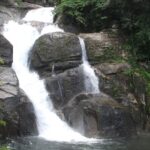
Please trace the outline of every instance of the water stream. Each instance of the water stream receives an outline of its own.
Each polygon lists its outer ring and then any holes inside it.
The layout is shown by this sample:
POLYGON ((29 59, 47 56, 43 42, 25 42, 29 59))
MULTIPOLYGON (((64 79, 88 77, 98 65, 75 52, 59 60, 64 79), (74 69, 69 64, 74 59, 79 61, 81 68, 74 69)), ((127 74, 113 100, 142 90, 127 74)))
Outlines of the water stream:
POLYGON ((5 24, 3 33, 6 38, 12 43, 13 47, 13 64, 12 66, 16 73, 19 80, 19 84, 21 89, 23 89, 27 96, 28 96, 34 107, 37 120, 37 124, 39 133, 39 136, 44 138, 45 139, 53 141, 68 141, 66 142, 75 141, 87 141, 91 140, 83 136, 76 132, 72 129, 63 121, 57 116, 54 109, 45 87, 44 82, 44 81, 39 78, 38 74, 34 72, 30 72, 27 62, 28 56, 28 54, 34 43, 37 38, 46 33, 61 31, 63 31, 56 26, 57 25, 52 24, 53 19, 53 15, 52 12, 53 8, 42 8, 38 9, 29 11, 23 20, 27 22, 25 23, 20 24, 18 23, 13 21, 9 21, 8 24, 5 24), (45 23, 44 27, 42 29, 40 33, 36 28, 31 25, 31 21, 39 21, 45 23))
POLYGON ((100 93, 99 86, 99 82, 98 78, 95 73, 93 69, 90 64, 89 65, 88 58, 86 52, 85 43, 83 39, 79 37, 79 39, 82 51, 82 62, 83 62, 81 66, 83 68, 84 76, 85 89, 87 93, 100 93))

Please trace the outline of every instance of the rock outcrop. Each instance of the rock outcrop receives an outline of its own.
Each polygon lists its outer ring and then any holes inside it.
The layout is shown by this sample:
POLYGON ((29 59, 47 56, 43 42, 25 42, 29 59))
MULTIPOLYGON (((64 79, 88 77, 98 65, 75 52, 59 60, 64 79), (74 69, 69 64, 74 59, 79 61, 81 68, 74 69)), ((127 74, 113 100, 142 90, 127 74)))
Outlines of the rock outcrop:
POLYGON ((142 96, 145 93, 144 83, 140 77, 136 83, 142 85, 141 91, 137 85, 134 92, 130 86, 133 81, 130 76, 124 73, 130 69, 130 65, 124 61, 128 54, 126 54, 122 48, 122 40, 114 31, 102 31, 104 32, 89 34, 81 34, 80 36, 85 39, 85 42, 87 50, 87 54, 90 62, 93 66, 98 77, 99 77, 101 93, 96 95, 85 93, 84 81, 83 76, 83 71, 81 65, 81 47, 77 36, 72 34, 64 33, 54 33, 45 35, 39 38, 35 43, 31 52, 30 59, 29 59, 31 68, 39 73, 41 78, 45 79, 45 84, 56 109, 57 109, 62 119, 66 120, 70 126, 89 137, 95 137, 104 136, 108 137, 125 136, 130 136, 136 134, 137 131, 142 129, 145 119, 141 107, 144 106, 144 100, 142 96), (74 60, 76 65, 68 64, 74 60))

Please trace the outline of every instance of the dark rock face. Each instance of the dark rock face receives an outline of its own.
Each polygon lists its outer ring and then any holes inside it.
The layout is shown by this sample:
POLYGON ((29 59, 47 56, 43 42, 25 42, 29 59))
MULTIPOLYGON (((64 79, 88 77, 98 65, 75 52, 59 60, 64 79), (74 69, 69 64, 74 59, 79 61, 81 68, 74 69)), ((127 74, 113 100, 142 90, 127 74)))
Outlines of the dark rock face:
POLYGON ((3 125, 0 125, 0 136, 2 137, 6 137, 16 136, 21 134, 25 135, 29 135, 32 133, 36 134, 35 133, 36 128, 35 123, 35 117, 33 113, 33 111, 34 111, 31 103, 26 101, 26 102, 22 100, 26 96, 23 96, 20 92, 18 85, 18 81, 16 76, 14 72, 11 68, 4 67, 0 67, 0 120, 4 121, 7 124, 3 125), (29 127, 29 121, 31 125, 29 127))
POLYGON ((133 118, 132 113, 126 108, 121 105, 111 98, 104 94, 98 95, 83 94, 85 93, 81 94, 80 94, 70 101, 63 109, 64 114, 68 124, 78 131, 89 137, 110 136, 108 137, 126 136, 124 137, 130 136, 136 133, 136 118, 133 118))
POLYGON ((11 44, 9 42, 4 36, 0 34, 0 55, 1 65, 6 65, 11 66, 13 57, 13 48, 11 44))
POLYGON ((37 125, 36 122, 36 118, 33 106, 31 102, 30 102, 28 98, 23 91, 20 91, 20 100, 19 104, 17 108, 17 111, 19 115, 19 135, 25 136, 26 135, 37 135, 38 133, 37 125))
POLYGON ((73 98, 75 96, 84 91, 85 91, 84 84, 83 72, 81 67, 77 68, 75 68, 73 69, 67 70, 64 72, 56 75, 52 77, 47 77, 46 79, 46 83, 47 89, 50 93, 51 98, 56 108, 62 107, 63 106, 67 104, 69 100, 73 98))
POLYGON ((51 73, 53 65, 55 66, 55 71, 58 72, 62 72, 67 69, 74 68, 72 67, 77 67, 81 62, 81 47, 77 36, 74 35, 69 33, 58 33, 60 32, 56 33, 47 34, 39 38, 35 43, 31 52, 29 60, 31 68, 37 70, 38 72, 43 74, 44 73, 50 72, 51 73))

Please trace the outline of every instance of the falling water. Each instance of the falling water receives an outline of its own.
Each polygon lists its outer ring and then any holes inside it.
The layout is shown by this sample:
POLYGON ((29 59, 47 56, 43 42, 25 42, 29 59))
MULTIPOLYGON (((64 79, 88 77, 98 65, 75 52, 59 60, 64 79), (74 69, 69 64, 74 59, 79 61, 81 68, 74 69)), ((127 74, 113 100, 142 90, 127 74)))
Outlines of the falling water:
POLYGON ((52 68, 52 76, 55 77, 56 76, 55 71, 55 65, 53 63, 52 68))
POLYGON ((95 73, 93 69, 90 65, 88 61, 86 51, 85 44, 83 39, 79 37, 79 39, 82 51, 82 62, 83 62, 81 66, 82 67, 83 67, 84 76, 85 88, 86 92, 91 93, 100 93, 99 88, 99 82, 98 78, 95 73))
POLYGON ((42 35, 42 34, 50 32, 63 31, 56 26, 57 25, 52 25, 53 16, 52 13, 53 8, 41 8, 36 10, 32 10, 28 13, 27 14, 23 20, 26 20, 26 23, 20 24, 16 22, 12 21, 9 21, 8 24, 5 24, 3 33, 6 38, 12 43, 13 47, 13 64, 12 66, 16 73, 19 80, 20 88, 24 90, 26 94, 29 98, 33 104, 35 111, 35 112, 37 119, 37 123, 39 134, 39 136, 44 138, 48 140, 57 141, 88 141, 89 139, 72 130, 68 125, 57 116, 54 109, 45 87, 44 82, 43 80, 40 80, 38 74, 34 72, 30 72, 27 64, 28 54, 34 43, 36 39, 42 35), (31 25, 30 21, 39 21, 43 22, 50 23, 50 25, 46 24, 46 25, 41 32, 40 34, 37 29, 31 25))

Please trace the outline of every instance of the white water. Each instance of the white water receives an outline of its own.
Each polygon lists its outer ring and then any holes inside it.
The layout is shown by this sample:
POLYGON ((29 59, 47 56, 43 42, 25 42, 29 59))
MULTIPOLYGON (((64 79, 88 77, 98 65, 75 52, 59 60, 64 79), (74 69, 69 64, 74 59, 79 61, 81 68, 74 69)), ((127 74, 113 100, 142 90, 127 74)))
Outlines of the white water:
POLYGON ((52 13, 54 9, 52 6, 51 8, 49 7, 47 8, 43 8, 30 10, 23 19, 23 20, 28 21, 37 21, 47 23, 53 23, 53 14, 52 13))
POLYGON ((99 86, 99 82, 98 78, 95 73, 93 69, 90 65, 88 61, 86 51, 85 44, 83 39, 79 37, 79 39, 82 51, 82 62, 83 62, 81 66, 82 68, 83 66, 84 77, 85 89, 87 93, 93 93, 97 94, 95 93, 100 93, 99 86))
POLYGON ((69 142, 74 141, 91 141, 90 139, 86 138, 78 133, 74 131, 63 121, 57 116, 53 108, 51 101, 48 96, 48 93, 45 88, 43 80, 40 80, 38 74, 34 72, 30 72, 27 64, 28 54, 34 43, 36 39, 42 35, 42 34, 50 32, 63 31, 54 25, 46 26, 43 29, 41 33, 40 34, 36 28, 31 26, 30 21, 39 21, 52 23, 53 18, 52 15, 52 8, 48 9, 49 8, 39 8, 41 9, 34 10, 29 12, 24 19, 28 22, 23 24, 16 23, 18 22, 11 21, 7 24, 5 24, 3 33, 6 38, 12 43, 13 47, 13 64, 12 66, 16 73, 19 80, 19 84, 21 89, 23 89, 26 94, 30 99, 33 104, 35 111, 36 116, 37 118, 37 122, 39 134, 39 136, 48 140, 57 141, 65 141, 69 142))

